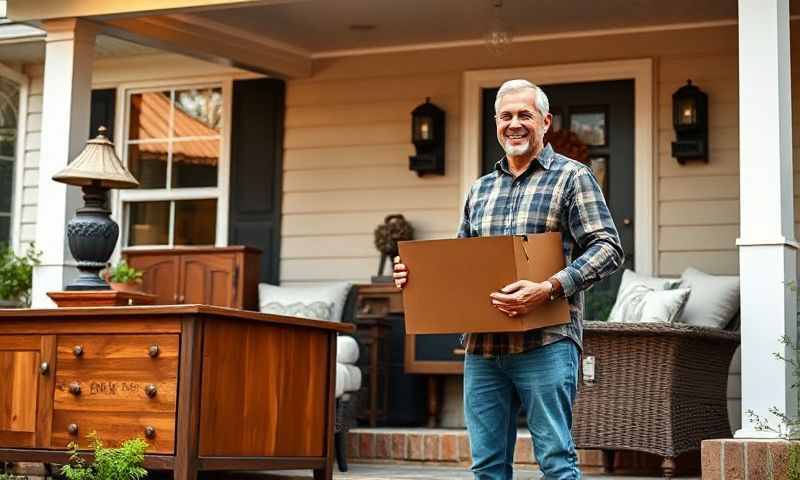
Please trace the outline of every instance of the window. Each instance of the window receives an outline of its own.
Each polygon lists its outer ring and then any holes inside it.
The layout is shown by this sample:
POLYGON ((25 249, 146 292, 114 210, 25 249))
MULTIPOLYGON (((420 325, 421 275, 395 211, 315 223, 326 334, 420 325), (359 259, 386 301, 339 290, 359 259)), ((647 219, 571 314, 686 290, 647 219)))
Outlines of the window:
POLYGON ((124 143, 124 155, 131 173, 141 182, 138 190, 124 190, 120 192, 124 218, 124 244, 129 247, 144 246, 203 245, 224 244, 225 225, 220 225, 226 216, 221 211, 226 208, 227 172, 223 152, 225 124, 224 92, 228 90, 220 84, 200 87, 180 87, 129 91, 126 100, 126 131, 124 143))
POLYGON ((15 168, 15 162, 17 147, 17 135, 20 99, 20 88, 18 84, 6 78, 0 77, 0 244, 11 244, 11 239, 15 168))

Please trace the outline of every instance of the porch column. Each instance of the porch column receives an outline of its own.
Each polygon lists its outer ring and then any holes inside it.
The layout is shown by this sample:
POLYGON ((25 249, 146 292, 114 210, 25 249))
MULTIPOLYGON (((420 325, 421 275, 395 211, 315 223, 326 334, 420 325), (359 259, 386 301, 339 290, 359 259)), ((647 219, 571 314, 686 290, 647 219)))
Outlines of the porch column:
POLYGON ((776 435, 757 431, 748 420, 747 411, 751 410, 777 425, 778 420, 767 412, 771 406, 791 415, 797 414, 797 392, 791 391, 792 373, 787 363, 773 358, 773 352, 791 353, 778 339, 785 335, 797 342, 797 309, 796 294, 789 286, 797 281, 797 244, 794 237, 791 94, 789 27, 789 0, 739 0, 739 119, 740 171, 740 236, 738 240, 741 284, 742 396, 743 426, 736 434, 736 438, 768 438, 776 435))
POLYGON ((47 33, 46 40, 43 91, 41 143, 39 173, 36 236, 36 245, 43 253, 41 266, 34 268, 32 302, 34 307, 55 306, 46 295, 47 291, 62 290, 66 283, 78 274, 68 250, 65 227, 80 202, 80 190, 53 181, 52 176, 63 168, 81 151, 89 136, 91 85, 96 27, 91 23, 78 19, 64 19, 43 22, 47 33))

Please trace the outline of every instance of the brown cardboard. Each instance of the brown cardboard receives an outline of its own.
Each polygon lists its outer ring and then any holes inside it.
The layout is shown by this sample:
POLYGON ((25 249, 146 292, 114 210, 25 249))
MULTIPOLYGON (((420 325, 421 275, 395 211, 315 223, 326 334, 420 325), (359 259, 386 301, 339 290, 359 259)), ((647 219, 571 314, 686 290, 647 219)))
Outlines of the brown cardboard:
POLYGON ((563 298, 542 305, 525 315, 511 318, 492 305, 490 294, 513 282, 523 279, 539 282, 545 281, 565 266, 560 232, 523 236, 501 236, 440 240, 399 242, 400 257, 409 270, 408 282, 403 291, 406 333, 417 334, 526 331, 570 322, 568 301, 563 298))

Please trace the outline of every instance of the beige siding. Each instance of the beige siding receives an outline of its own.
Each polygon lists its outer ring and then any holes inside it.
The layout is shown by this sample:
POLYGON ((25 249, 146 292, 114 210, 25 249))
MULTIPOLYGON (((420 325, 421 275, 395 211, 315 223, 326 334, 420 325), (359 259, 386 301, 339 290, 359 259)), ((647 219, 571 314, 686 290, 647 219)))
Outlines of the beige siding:
POLYGON ((38 182, 41 129, 43 71, 42 66, 34 65, 26 68, 25 73, 29 76, 30 85, 28 98, 26 126, 26 140, 24 159, 22 206, 20 238, 21 243, 34 242, 36 233, 36 222, 38 195, 38 182))

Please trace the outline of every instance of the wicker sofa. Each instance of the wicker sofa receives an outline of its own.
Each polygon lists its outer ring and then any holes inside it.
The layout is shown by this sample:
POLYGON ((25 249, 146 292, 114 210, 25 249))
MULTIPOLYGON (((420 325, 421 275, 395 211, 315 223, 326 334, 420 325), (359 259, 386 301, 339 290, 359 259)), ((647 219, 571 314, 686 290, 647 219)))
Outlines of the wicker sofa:
POLYGON ((674 472, 676 456, 699 448, 703 439, 731 437, 726 396, 729 365, 739 343, 739 332, 676 324, 587 322, 584 331, 584 357, 593 356, 595 360, 595 377, 593 382, 582 381, 574 410, 573 434, 577 447, 583 449, 600 449, 610 453, 607 458, 613 470, 613 450, 629 450, 647 452, 663 457, 662 471, 665 478, 671 478, 674 472))

